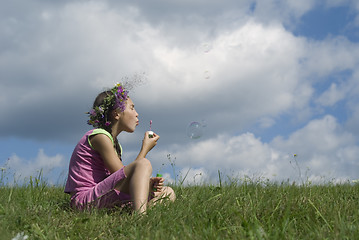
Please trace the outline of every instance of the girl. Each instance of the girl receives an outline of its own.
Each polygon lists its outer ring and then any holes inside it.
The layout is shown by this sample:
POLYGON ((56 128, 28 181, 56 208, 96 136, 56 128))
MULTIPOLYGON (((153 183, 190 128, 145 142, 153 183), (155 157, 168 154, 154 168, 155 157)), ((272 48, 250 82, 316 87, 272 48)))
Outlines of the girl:
POLYGON ((164 197, 167 197, 174 202, 175 196, 174 191, 169 187, 163 186, 164 179, 160 177, 151 178, 152 172, 152 167, 150 162, 146 157, 147 154, 157 143, 159 136, 154 133, 151 139, 146 131, 143 141, 141 149, 136 159, 131 163, 124 166, 121 159, 122 149, 118 142, 117 137, 122 131, 133 132, 139 123, 138 116, 132 101, 128 96, 128 93, 120 83, 110 90, 100 93, 95 100, 93 105, 93 109, 88 113, 90 118, 88 124, 93 125, 95 129, 88 131, 81 139, 75 148, 70 161, 68 177, 65 188, 65 193, 71 194, 71 205, 76 208, 81 209, 92 207, 96 207, 100 208, 105 207, 109 208, 117 206, 122 206, 127 203, 132 202, 134 209, 140 213, 144 213, 149 203, 154 202, 164 197))

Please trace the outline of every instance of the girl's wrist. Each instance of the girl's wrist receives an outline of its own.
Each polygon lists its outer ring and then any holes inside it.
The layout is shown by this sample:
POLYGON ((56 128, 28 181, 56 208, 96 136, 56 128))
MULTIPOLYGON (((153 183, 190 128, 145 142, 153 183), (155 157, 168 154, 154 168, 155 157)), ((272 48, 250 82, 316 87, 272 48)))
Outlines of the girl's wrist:
POLYGON ((149 151, 146 151, 142 148, 141 147, 140 153, 138 155, 137 159, 140 159, 145 158, 148 152, 149 151))

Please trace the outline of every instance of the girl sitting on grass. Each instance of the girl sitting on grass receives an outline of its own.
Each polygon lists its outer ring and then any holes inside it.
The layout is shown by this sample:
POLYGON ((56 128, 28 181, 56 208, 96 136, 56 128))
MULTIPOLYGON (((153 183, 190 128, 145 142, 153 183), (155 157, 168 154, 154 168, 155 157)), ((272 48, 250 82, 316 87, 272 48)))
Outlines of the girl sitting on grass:
POLYGON ((146 157, 147 154, 157 143, 159 136, 154 133, 150 138, 148 132, 146 132, 143 140, 141 149, 136 159, 131 163, 125 166, 121 160, 122 148, 118 142, 117 137, 122 131, 133 132, 139 123, 138 116, 132 101, 128 96, 128 91, 126 91, 120 83, 110 90, 100 93, 95 100, 93 105, 93 109, 88 113, 90 118, 88 124, 93 125, 95 129, 88 131, 81 139, 75 148, 70 161, 68 177, 65 188, 65 193, 71 194, 71 206, 78 209, 85 209, 91 207, 104 208, 120 207, 132 203, 133 209, 140 213, 144 213, 149 204, 166 197, 173 201, 175 200, 175 192, 169 187, 163 186, 164 179, 161 177, 151 177, 152 173, 152 167, 150 162, 146 157))

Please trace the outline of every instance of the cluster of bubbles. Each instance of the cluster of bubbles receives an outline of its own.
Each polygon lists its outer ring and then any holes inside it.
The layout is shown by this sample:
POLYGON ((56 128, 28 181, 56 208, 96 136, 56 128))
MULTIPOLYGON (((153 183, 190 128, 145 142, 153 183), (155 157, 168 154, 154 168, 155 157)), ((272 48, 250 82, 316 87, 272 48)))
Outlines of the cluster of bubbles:
MULTIPOLYGON (((200 46, 200 50, 204 53, 206 54, 209 53, 212 49, 212 44, 210 43, 204 43, 200 46)), ((203 74, 204 79, 209 79, 211 75, 209 70, 205 70, 203 74)))
MULTIPOLYGON (((204 132, 205 132, 205 128, 207 125, 205 121, 203 120, 200 122, 194 121, 190 123, 187 127, 186 134, 190 139, 198 139, 203 136, 204 132)), ((200 51, 206 54, 207 54, 211 51, 213 47, 211 43, 206 42, 201 45, 200 46, 200 51)), ((211 77, 211 73, 209 70, 205 70, 203 73, 203 78, 206 79, 210 79, 211 77)))
MULTIPOLYGON (((205 131, 205 129, 207 125, 205 121, 204 120, 200 121, 201 122, 195 121, 191 122, 187 127, 186 131, 186 135, 191 139, 198 139, 202 137, 205 131)), ((203 43, 199 46, 199 49, 202 53, 207 54, 211 51, 213 47, 211 43, 207 42, 203 43)), ((206 79, 210 79, 211 77, 211 73, 208 69, 203 72, 203 78, 206 79)))
POLYGON ((203 119, 202 122, 198 122, 196 121, 192 122, 188 125, 186 133, 189 138, 192 139, 197 139, 203 136, 206 125, 205 121, 203 119))
POLYGON ((147 80, 147 77, 146 72, 141 72, 143 73, 135 73, 131 76, 126 76, 121 79, 121 82, 125 88, 125 89, 130 90, 134 90, 135 88, 140 86, 146 84, 147 80))
MULTIPOLYGON (((125 89, 131 92, 131 93, 135 91, 136 88, 141 86, 147 84, 148 80, 146 72, 141 72, 139 73, 135 73, 129 76, 123 76, 118 82, 122 84, 125 89)), ((103 86, 102 91, 107 91, 111 89, 108 87, 104 87, 103 86)))

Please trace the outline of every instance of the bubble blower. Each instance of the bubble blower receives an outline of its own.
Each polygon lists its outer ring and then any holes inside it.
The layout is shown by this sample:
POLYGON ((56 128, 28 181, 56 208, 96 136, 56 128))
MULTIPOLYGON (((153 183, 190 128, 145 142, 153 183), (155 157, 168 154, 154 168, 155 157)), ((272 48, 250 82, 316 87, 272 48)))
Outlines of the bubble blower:
POLYGON ((151 130, 152 124, 152 120, 150 120, 150 130, 148 132, 149 138, 153 138, 154 134, 155 133, 151 130))
MULTIPOLYGON (((156 177, 161 177, 162 179, 163 176, 160 172, 162 167, 161 167, 157 174, 156 173, 156 177)), ((153 191, 156 192, 157 190, 157 188, 155 187, 153 187, 153 191)), ((162 164, 163 167, 164 164, 162 164)))
MULTIPOLYGON (((156 175, 156 177, 163 177, 161 176, 163 175, 158 172, 156 175)), ((153 191, 157 191, 157 188, 155 187, 153 187, 153 191)))

